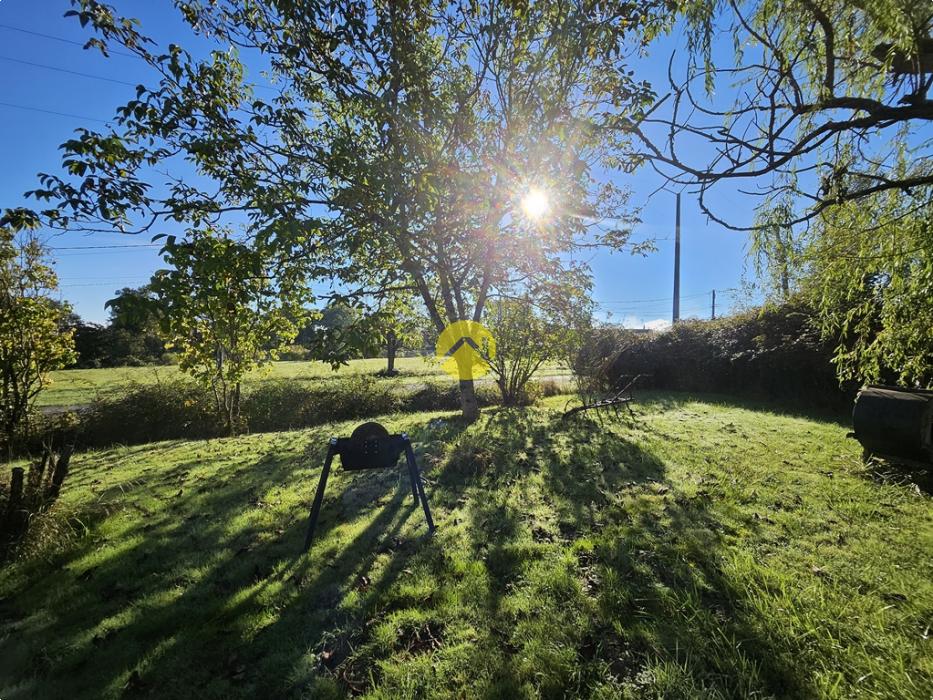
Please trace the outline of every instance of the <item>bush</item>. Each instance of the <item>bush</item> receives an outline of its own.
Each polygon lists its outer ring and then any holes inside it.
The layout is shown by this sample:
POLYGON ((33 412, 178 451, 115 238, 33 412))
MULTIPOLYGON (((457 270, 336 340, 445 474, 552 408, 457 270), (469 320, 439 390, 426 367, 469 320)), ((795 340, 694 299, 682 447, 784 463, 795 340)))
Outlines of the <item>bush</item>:
POLYGON ((313 392, 300 383, 282 380, 265 381, 260 387, 248 392, 243 401, 242 414, 249 431, 260 432, 305 427, 312 424, 316 414, 320 412, 319 399, 313 392))
POLYGON ((136 385, 121 394, 97 400, 82 415, 77 438, 84 446, 104 446, 114 444, 137 444, 177 438, 207 438, 224 434, 223 418, 217 414, 214 401, 209 391, 192 382, 184 380, 172 380, 143 385, 136 385))
POLYGON ((544 398, 572 393, 574 389, 573 381, 558 381, 554 379, 544 379, 546 380, 535 381, 534 384, 537 388, 538 396, 544 398))
MULTIPOLYGON (((218 414, 211 392, 188 380, 176 379, 148 385, 135 385, 122 393, 99 399, 84 411, 34 416, 33 441, 24 444, 23 454, 36 453, 46 445, 76 444, 84 448, 124 444, 138 444, 173 439, 202 439, 226 435, 223 418, 218 414)), ((341 380, 305 382, 266 380, 243 397, 241 417, 244 429, 255 433, 299 429, 334 421, 369 418, 387 413, 459 409, 459 390, 455 384, 430 383, 413 391, 401 392, 391 383, 363 375, 353 375, 341 380)), ((482 407, 499 403, 499 393, 493 383, 476 385, 477 398, 482 407)), ((540 387, 534 385, 535 397, 542 394, 540 387)))
POLYGON ((636 340, 635 334, 620 327, 607 325, 592 328, 579 336, 577 346, 568 359, 576 381, 574 388, 580 401, 584 404, 592 403, 601 398, 610 391, 619 377, 614 365, 619 356, 636 340))
POLYGON ((291 344, 280 350, 278 354, 278 359, 284 361, 306 361, 311 359, 311 354, 308 349, 299 344, 291 344))
POLYGON ((534 380, 528 380, 519 388, 512 391, 502 391, 501 386, 499 387, 503 405, 510 406, 531 406, 543 397, 543 391, 541 383, 534 380))
POLYGON ((401 399, 387 383, 377 381, 371 377, 359 375, 336 381, 315 382, 313 389, 290 381, 267 381, 245 396, 242 412, 249 430, 258 432, 302 428, 327 422, 372 416, 395 411, 401 409, 401 399))
MULTIPOLYGON (((501 396, 497 386, 494 382, 475 384, 475 392, 478 403, 481 407, 497 405, 501 403, 501 396)), ((457 407, 459 410, 459 393, 457 390, 457 407)))
MULTIPOLYGON (((404 406, 403 410, 412 411, 456 410, 460 408, 459 395, 459 387, 455 384, 443 384, 432 382, 404 396, 403 401, 404 406)), ((479 390, 479 385, 475 388, 479 390)))

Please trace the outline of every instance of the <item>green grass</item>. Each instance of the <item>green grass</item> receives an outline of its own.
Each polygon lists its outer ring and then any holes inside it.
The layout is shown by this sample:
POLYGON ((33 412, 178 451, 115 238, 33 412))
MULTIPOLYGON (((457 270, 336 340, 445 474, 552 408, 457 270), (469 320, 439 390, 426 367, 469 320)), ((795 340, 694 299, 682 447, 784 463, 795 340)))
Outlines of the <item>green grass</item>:
POLYGON ((44 549, 0 573, 0 698, 91 698, 149 694, 162 698, 323 698, 362 694, 370 698, 677 697, 929 698, 933 692, 933 658, 929 638, 933 613, 933 510, 928 496, 868 472, 842 424, 762 411, 717 399, 658 394, 639 404, 637 422, 559 421, 560 396, 535 409, 487 411, 480 422, 465 428, 445 414, 387 416, 386 425, 413 435, 439 530, 431 539, 398 471, 333 474, 311 554, 298 556, 327 435, 346 434, 353 425, 198 442, 174 442, 76 455, 60 509, 83 522, 82 536, 57 549, 44 549))
MULTIPOLYGON (((145 384, 177 378, 181 373, 176 366, 99 368, 62 370, 51 373, 52 384, 38 396, 37 406, 72 406, 90 403, 97 398, 112 394, 133 384, 145 384)), ((351 374, 374 374, 384 369, 387 361, 383 358, 371 358, 352 361, 335 371, 327 364, 320 362, 289 361, 276 362, 266 371, 254 373, 246 382, 247 386, 271 379, 290 379, 300 381, 312 381, 334 379, 351 374)), ((448 377, 432 358, 412 357, 404 357, 396 359, 396 368, 399 372, 398 381, 407 381, 434 379, 444 379, 448 377)), ((570 371, 549 364, 538 373, 549 376, 568 375, 570 371)))

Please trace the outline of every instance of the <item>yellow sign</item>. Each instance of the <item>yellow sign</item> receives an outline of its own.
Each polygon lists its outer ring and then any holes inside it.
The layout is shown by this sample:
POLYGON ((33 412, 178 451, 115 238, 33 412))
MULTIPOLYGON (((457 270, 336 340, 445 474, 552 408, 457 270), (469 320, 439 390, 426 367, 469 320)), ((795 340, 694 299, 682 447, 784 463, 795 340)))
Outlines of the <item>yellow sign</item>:
POLYGON ((496 348, 493 336, 482 324, 469 320, 460 320, 449 324, 440 335, 436 344, 436 355, 442 362, 442 369, 455 378, 462 380, 468 380, 483 376, 490 371, 490 363, 495 357, 496 348))

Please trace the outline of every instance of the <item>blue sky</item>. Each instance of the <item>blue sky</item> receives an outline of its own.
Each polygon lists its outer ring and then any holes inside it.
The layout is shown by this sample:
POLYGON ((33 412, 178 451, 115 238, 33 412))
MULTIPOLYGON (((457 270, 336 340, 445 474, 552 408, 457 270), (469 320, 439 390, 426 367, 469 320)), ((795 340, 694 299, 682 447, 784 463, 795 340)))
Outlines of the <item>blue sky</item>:
MULTIPOLYGON (((0 208, 35 204, 21 193, 37 186, 36 172, 58 173, 61 159, 57 148, 77 127, 100 128, 116 107, 134 96, 134 84, 154 82, 145 63, 129 56, 113 55, 109 59, 75 44, 21 31, 26 30, 82 43, 89 37, 74 19, 62 18, 71 7, 67 0, 0 0, 0 208), (74 74, 85 73, 105 80, 74 74)), ((670 319, 673 272, 674 195, 664 192, 648 197, 662 182, 646 169, 633 176, 616 176, 617 182, 632 188, 632 203, 643 208, 635 239, 656 238, 657 251, 645 257, 601 251, 592 256, 596 298, 602 313, 634 327, 670 319)), ((140 286, 163 264, 149 238, 112 234, 63 234, 50 239, 63 296, 85 320, 101 322, 108 317, 103 304, 124 286, 140 286)), ((742 299, 736 292, 746 268, 747 235, 727 230, 703 218, 692 195, 682 196, 681 317, 709 317, 711 289, 717 289, 717 313, 726 312, 742 299)), ((119 10, 142 21, 142 31, 164 45, 173 40, 192 50, 189 34, 169 1, 155 2, 114 2, 119 10)), ((639 75, 661 88, 665 85, 670 51, 683 43, 675 36, 656 44, 649 58, 634 65, 639 75)), ((722 187, 709 200, 719 211, 728 212, 732 223, 750 224, 752 202, 735 190, 722 187)), ((731 45, 715 47, 731 55, 731 45)), ((261 82, 258 71, 249 78, 261 82)))

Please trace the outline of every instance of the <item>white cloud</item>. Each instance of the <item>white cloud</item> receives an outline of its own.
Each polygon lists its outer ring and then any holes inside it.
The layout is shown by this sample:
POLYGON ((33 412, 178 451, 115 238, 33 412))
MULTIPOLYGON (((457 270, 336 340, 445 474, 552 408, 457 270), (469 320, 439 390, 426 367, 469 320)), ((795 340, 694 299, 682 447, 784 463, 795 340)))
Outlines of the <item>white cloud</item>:
POLYGON ((626 328, 635 329, 664 330, 671 326, 670 321, 663 319, 648 319, 638 316, 626 315, 621 322, 622 326, 626 328))

